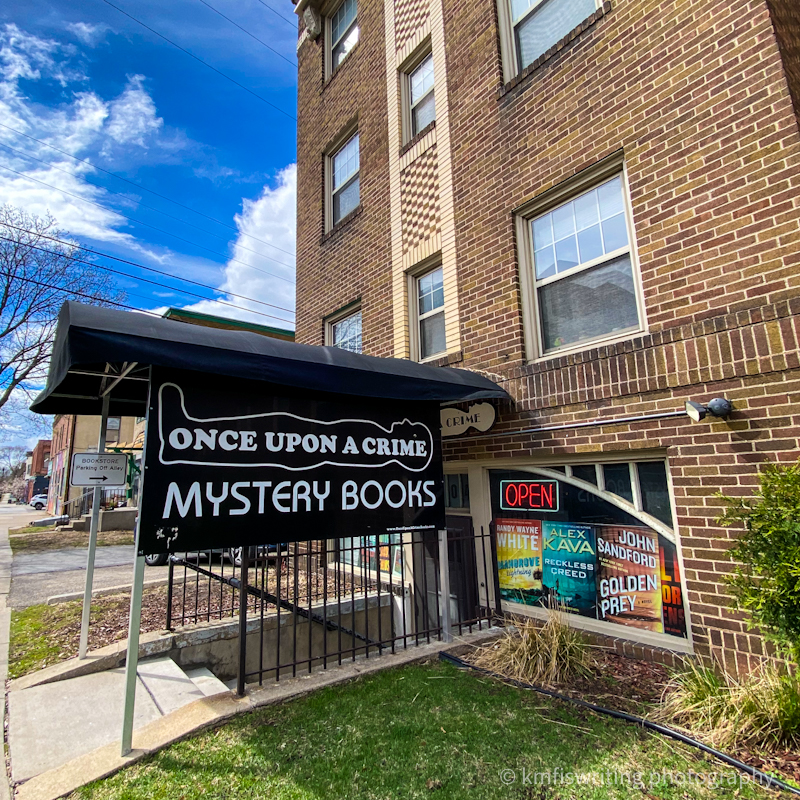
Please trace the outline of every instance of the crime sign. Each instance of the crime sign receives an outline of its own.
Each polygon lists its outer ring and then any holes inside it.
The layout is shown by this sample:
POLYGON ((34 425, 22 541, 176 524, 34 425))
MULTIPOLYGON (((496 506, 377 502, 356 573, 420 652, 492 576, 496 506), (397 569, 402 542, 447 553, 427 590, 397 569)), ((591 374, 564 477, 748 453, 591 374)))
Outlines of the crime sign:
POLYGON ((100 486, 105 487, 117 487, 126 485, 127 471, 127 454, 98 453, 74 453, 72 458, 70 474, 70 485, 76 487, 100 486))
POLYGON ((222 387, 201 383, 195 374, 153 370, 139 536, 140 555, 389 533, 403 530, 444 529, 444 504, 438 405, 434 403, 410 403, 318 397, 250 382, 229 381, 222 387))

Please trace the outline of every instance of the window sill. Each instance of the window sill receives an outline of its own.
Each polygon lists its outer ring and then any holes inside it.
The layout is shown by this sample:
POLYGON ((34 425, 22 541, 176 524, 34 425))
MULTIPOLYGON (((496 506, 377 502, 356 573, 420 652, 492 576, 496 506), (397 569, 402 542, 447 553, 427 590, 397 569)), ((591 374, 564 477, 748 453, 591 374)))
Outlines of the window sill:
POLYGON ((593 360, 600 349, 623 343, 630 342, 640 337, 648 336, 649 330, 641 328, 636 328, 617 334, 581 343, 572 347, 568 347, 528 360, 527 364, 534 366, 547 364, 551 367, 553 362, 564 359, 564 366, 571 362, 593 360), (575 358, 578 356, 584 356, 584 358, 575 358), (587 358, 587 354, 592 354, 587 358))
POLYGON ((321 245, 326 243, 330 239, 340 232, 344 228, 348 225, 360 215, 363 207, 360 203, 356 208, 344 217, 322 236, 320 242, 321 245))
POLYGON ((442 354, 438 356, 434 356, 428 359, 419 361, 419 363, 427 366, 440 367, 447 367, 463 361, 463 351, 460 350, 455 352, 442 354))
POLYGON ((583 33, 590 28, 612 10, 611 0, 605 0, 600 8, 598 9, 568 34, 522 70, 511 80, 498 89, 498 99, 502 98, 524 81, 546 63, 563 50, 583 33))
POLYGON ((401 157, 405 155, 409 151, 432 130, 435 129, 436 123, 435 119, 426 126, 414 136, 405 144, 400 148, 399 155, 401 157))
MULTIPOLYGON (((320 96, 324 93, 328 86, 330 86, 336 78, 351 62, 354 53, 358 51, 360 44, 360 37, 359 40, 346 55, 344 59, 340 64, 338 68, 333 72, 324 80, 319 92, 320 96)), ((328 59, 328 53, 323 56, 328 59)))

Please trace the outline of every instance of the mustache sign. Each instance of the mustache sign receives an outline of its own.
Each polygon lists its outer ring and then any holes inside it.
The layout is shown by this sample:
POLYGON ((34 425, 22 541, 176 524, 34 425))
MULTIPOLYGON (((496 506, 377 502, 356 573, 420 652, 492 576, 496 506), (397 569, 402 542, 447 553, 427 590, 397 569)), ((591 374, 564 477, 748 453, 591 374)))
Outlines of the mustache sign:
POLYGON ((283 411, 240 416, 201 418, 191 416, 186 409, 183 389, 175 383, 162 383, 158 395, 158 459, 163 466, 192 465, 210 467, 262 468, 271 467, 296 472, 314 470, 324 466, 356 468, 379 468, 394 464, 411 473, 423 472, 430 466, 434 452, 434 438, 431 429, 423 423, 401 419, 386 426, 367 419, 341 419, 322 421, 283 411))

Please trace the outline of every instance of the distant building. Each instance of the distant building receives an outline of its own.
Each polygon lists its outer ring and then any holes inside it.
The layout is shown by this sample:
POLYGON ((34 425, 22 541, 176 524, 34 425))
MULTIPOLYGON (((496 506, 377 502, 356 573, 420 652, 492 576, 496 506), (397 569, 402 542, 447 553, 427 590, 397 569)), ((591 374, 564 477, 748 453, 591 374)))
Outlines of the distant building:
POLYGON ((239 330, 258 333, 271 338, 294 341, 294 332, 290 330, 267 326, 260 324, 191 311, 183 309, 170 308, 162 315, 168 319, 208 327, 230 330, 239 330))
POLYGON ((39 440, 33 450, 26 454, 26 492, 24 499, 27 503, 34 495, 47 493, 49 482, 49 475, 51 440, 39 440))
MULTIPOLYGON (((91 415, 57 415, 54 420, 52 441, 51 468, 51 477, 48 495, 48 512, 52 514, 70 513, 66 508, 69 502, 81 497, 84 493, 84 489, 71 487, 69 480, 69 471, 73 453, 80 452, 96 452, 100 427, 100 416, 91 415)), ((135 417, 109 417, 106 441, 108 446, 133 439, 135 417)))

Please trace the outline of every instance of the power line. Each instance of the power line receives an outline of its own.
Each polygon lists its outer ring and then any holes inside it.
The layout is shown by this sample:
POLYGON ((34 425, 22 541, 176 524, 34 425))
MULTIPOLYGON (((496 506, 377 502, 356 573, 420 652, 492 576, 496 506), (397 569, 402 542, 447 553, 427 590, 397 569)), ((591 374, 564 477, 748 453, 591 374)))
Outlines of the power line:
MULTIPOLYGON (((291 324, 291 320, 287 320, 275 315, 250 309, 215 298, 210 298, 192 291, 172 286, 140 276, 133 275, 110 267, 103 264, 89 261, 65 254, 60 254, 65 258, 75 262, 99 268, 111 273, 146 283, 203 300, 231 307, 238 310, 259 315, 285 323, 291 324)), ((47 253, 51 251, 29 243, 20 243, 24 247, 47 253)), ((18 240, 0 236, 0 240, 19 243, 18 240)), ((221 291, 209 287, 205 287, 215 291, 221 291)), ((34 234, 35 232, 27 231, 34 234)))
MULTIPOLYGON (((168 218, 212 236, 228 241, 229 237, 206 230, 206 229, 188 222, 152 206, 138 202, 138 206, 155 212, 168 218)), ((50 162, 47 162, 32 155, 4 143, 0 142, 0 146, 19 154, 25 158, 32 160, 63 173, 74 177, 74 173, 61 168, 50 162)), ((288 268, 293 268, 292 265, 281 262, 272 257, 251 249, 240 244, 235 245, 246 251, 288 268)), ((105 187, 98 187, 106 191, 124 197, 128 197, 124 193, 105 187)))
POLYGON ((274 13, 279 17, 284 20, 288 23, 297 31, 297 20, 291 20, 288 18, 283 16, 282 14, 262 0, 258 0, 261 4, 270 10, 274 13))
POLYGON ((259 94, 240 83, 230 76, 223 72, 155 30, 108 0, 102 0, 104 2, 146 29, 215 72, 241 88, 290 119, 296 122, 297 118, 275 105, 259 94))
POLYGON ((198 0, 204 5, 222 17, 269 50, 274 53, 294 67, 297 67, 297 63, 287 58, 249 31, 224 14, 204 0, 198 0))
POLYGON ((155 226, 124 214, 116 210, 110 209, 103 205, 87 199, 13 169, 0 163, 0 168, 4 169, 30 181, 38 183, 66 195, 90 204, 128 220, 169 236, 232 262, 239 263, 249 268, 284 281, 294 285, 294 281, 285 277, 254 266, 231 256, 223 254, 155 226))
POLYGON ((81 159, 49 143, 12 128, 0 122, 0 126, 12 132, 50 148, 80 163, 86 164, 94 169, 137 187, 171 203, 238 233, 240 235, 265 244, 289 255, 295 257, 296 253, 280 248, 272 243, 241 231, 235 227, 183 204, 171 198, 161 194, 143 185, 94 164, 87 159, 81 159))
MULTIPOLYGON (((1 222, 0 228, 4 227, 9 228, 41 238, 69 247, 89 253, 98 255, 108 259, 142 269, 177 280, 248 301, 253 302, 292 314, 296 313, 291 309, 224 290, 167 272, 139 263, 113 256, 102 251, 84 247, 72 242, 62 240, 37 231, 33 231, 13 225, 7 222, 1 222)), ((95 262, 85 262, 91 264, 95 265, 95 262)))
MULTIPOLYGON (((68 295, 73 295, 103 303, 108 303, 128 310, 135 311, 153 316, 160 319, 163 317, 157 313, 143 309, 139 309, 135 307, 122 303, 104 298, 100 298, 86 293, 75 290, 70 290, 35 280, 31 278, 22 278, 23 281, 54 290, 63 292, 68 295)), ((148 300, 149 303, 153 301, 149 298, 145 298, 142 296, 130 293, 130 296, 137 297, 148 300)))

